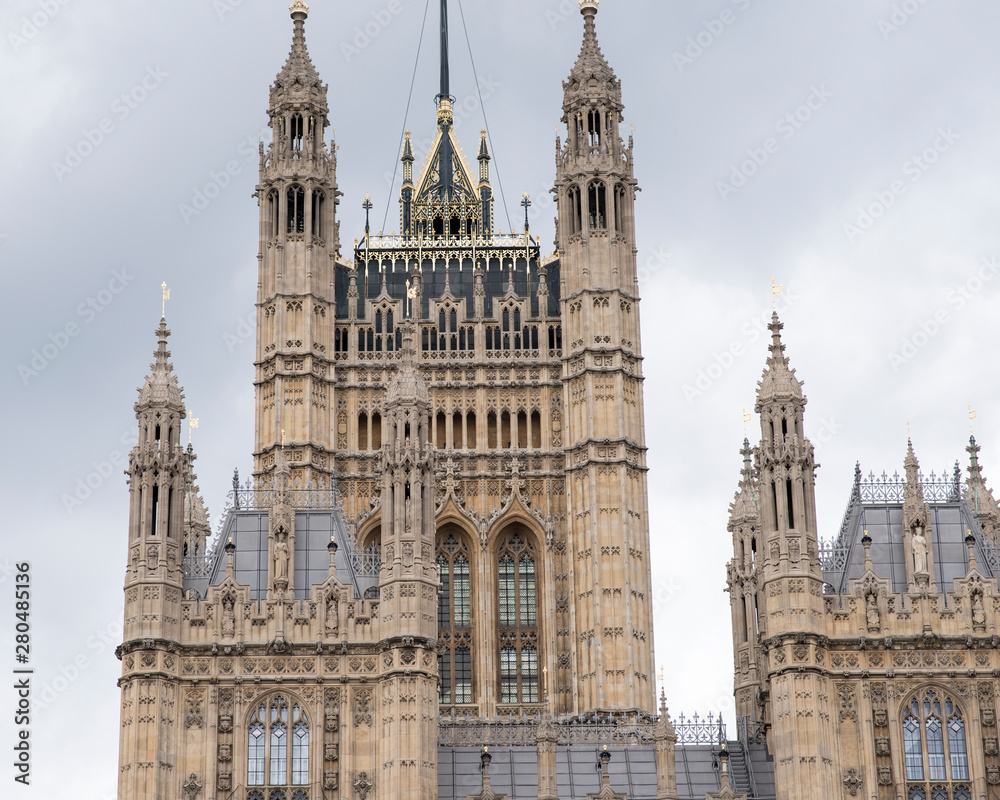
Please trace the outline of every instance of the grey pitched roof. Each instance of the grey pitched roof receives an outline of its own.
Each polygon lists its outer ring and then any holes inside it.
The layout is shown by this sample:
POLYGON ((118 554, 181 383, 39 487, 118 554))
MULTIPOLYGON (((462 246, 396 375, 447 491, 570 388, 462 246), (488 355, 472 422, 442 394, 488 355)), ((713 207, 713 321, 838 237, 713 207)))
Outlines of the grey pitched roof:
MULTIPOLYGON (((491 747, 490 777, 494 792, 508 795, 509 800, 536 800, 538 793, 537 751, 533 745, 512 747, 491 747)), ((630 800, 653 800, 657 793, 654 749, 651 743, 631 746, 614 746, 607 748, 612 755, 608 770, 612 789, 625 793, 630 800)), ((676 766, 678 793, 681 800, 705 800, 706 793, 718 791, 720 787, 717 757, 720 748, 710 745, 682 745, 676 749, 676 766)), ((600 789, 600 774, 597 769, 599 749, 593 746, 568 745, 557 748, 557 781, 560 800, 580 800, 600 789)), ((479 748, 443 746, 439 748, 438 797, 442 800, 464 800, 468 795, 478 793, 482 786, 479 748)), ((757 791, 749 796, 758 800, 771 800, 775 797, 773 760, 769 758, 763 745, 750 745, 753 783, 757 791)), ((733 741, 728 748, 733 753, 742 753, 739 743, 733 741)), ((749 780, 744 766, 741 780, 749 780)), ((736 779, 736 765, 731 761, 731 769, 736 779)))
MULTIPOLYGON (((861 540, 866 529, 872 540, 871 553, 874 571, 881 577, 891 579, 894 592, 906 592, 905 552, 903 538, 903 483, 899 476, 861 479, 859 473, 844 519, 840 535, 831 549, 824 554, 824 579, 830 592, 845 593, 850 579, 860 578, 864 571, 865 554, 861 540)), ((933 475, 922 480, 924 495, 930 510, 928 525, 936 585, 944 592, 952 592, 954 579, 964 577, 968 570, 968 552, 965 540, 968 531, 979 531, 980 527, 966 501, 961 498, 961 486, 957 479, 935 479, 933 475)), ((996 579, 1000 570, 996 570, 996 553, 985 551, 981 538, 977 538, 977 564, 981 572, 996 579)))

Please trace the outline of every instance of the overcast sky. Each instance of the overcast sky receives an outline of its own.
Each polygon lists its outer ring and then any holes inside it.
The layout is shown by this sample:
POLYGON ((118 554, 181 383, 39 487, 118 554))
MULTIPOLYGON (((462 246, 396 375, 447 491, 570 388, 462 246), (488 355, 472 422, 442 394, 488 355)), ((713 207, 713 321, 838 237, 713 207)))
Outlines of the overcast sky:
MULTIPOLYGON (((741 465, 742 407, 751 408, 767 350, 762 325, 771 309, 771 276, 785 288, 780 300, 788 354, 809 395, 805 430, 819 450, 818 505, 822 536, 836 535, 858 459, 866 472, 901 469, 909 421, 916 451, 926 471, 965 464, 971 402, 987 478, 1000 475, 1000 407, 994 350, 1000 331, 998 266, 1000 5, 983 0, 846 0, 837 3, 749 0, 604 0, 597 22, 603 50, 623 82, 626 123, 635 125, 638 220, 656 647, 672 712, 731 712, 732 654, 725 564, 732 551, 725 523, 741 465)), ((0 644, 12 650, 13 563, 33 564, 32 658, 42 702, 34 723, 34 786, 25 796, 55 799, 71 777, 79 800, 106 800, 115 794, 119 720, 118 661, 127 529, 127 491, 121 465, 136 430, 132 406, 151 359, 163 280, 173 292, 167 311, 175 369, 201 426, 195 433, 199 481, 216 530, 234 466, 249 475, 253 437, 253 324, 257 265, 256 142, 266 123, 268 88, 287 55, 292 29, 283 0, 134 0, 7 0, 0 12, 3 124, 0 128, 0 252, 6 283, 1 371, 8 446, 0 578, 0 644), (230 181, 218 175, 236 161, 230 181)), ((337 128, 343 245, 363 231, 362 199, 371 193, 378 225, 398 214, 391 182, 404 123, 420 141, 433 133, 437 62, 433 5, 408 120, 404 117, 425 0, 315 0, 307 27, 310 52, 329 89, 331 124, 337 128)), ((554 141, 565 79, 580 47, 581 24, 575 0, 463 0, 499 173, 513 220, 523 191, 534 196, 544 245, 552 241, 554 141)), ((460 102, 459 138, 473 155, 483 121, 457 6, 453 1, 453 92, 460 102)), ((4 749, 11 742, 13 693, 3 691, 4 749)))

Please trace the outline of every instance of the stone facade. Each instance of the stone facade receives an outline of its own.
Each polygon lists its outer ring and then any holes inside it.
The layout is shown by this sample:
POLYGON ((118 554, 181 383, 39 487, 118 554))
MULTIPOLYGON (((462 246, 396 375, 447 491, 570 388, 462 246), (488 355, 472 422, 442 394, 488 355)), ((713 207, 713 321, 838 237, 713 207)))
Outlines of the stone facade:
MULTIPOLYGON (((556 755, 575 719, 652 731, 659 800, 675 799, 673 726, 655 707, 648 526, 631 139, 623 143, 621 87, 596 41, 597 0, 583 0, 584 44, 565 88, 566 143, 557 148, 558 254, 545 258, 527 226, 521 235, 495 232, 487 141, 480 141, 478 180, 455 140, 446 85, 438 101, 437 140, 422 174, 414 181, 412 145, 404 146, 399 235, 365 232, 348 261, 340 255, 336 149, 325 139, 330 114, 326 90, 306 48, 306 4, 294 2, 292 51, 271 88, 268 112, 274 142, 260 150, 260 229, 253 488, 236 487, 219 546, 207 554, 208 519, 193 479, 194 451, 178 444, 184 401, 166 351, 166 321, 161 321, 156 359, 136 406, 141 438, 130 458, 129 562, 125 587, 119 798, 126 799, 314 800, 438 797, 439 725, 527 726, 538 767, 538 797, 557 798, 556 755), (330 546, 318 551, 313 524, 319 516, 330 522, 330 546)), ((602 797, 614 797, 605 766, 602 797)))
POLYGON ((776 314, 771 323, 773 342, 756 401, 762 432, 758 447, 744 442, 744 473, 729 516, 735 556, 728 566, 734 634, 737 713, 764 736, 774 759, 778 800, 866 797, 882 800, 963 800, 1000 797, 996 717, 998 681, 997 628, 1000 618, 996 564, 997 505, 982 479, 975 440, 970 442, 969 477, 963 488, 957 464, 954 479, 940 483, 923 478, 911 443, 904 458, 904 478, 861 482, 860 471, 839 539, 821 554, 815 514, 813 449, 805 435, 802 386, 787 363, 776 314))

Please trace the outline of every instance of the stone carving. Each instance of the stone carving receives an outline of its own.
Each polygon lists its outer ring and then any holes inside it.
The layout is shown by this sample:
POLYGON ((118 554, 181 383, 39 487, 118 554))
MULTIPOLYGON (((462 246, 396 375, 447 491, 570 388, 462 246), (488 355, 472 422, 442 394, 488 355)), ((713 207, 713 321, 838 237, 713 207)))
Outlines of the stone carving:
POLYGON ((857 796, 859 790, 863 782, 861 776, 856 768, 850 768, 845 775, 843 782, 851 796, 857 796))
POLYGON ((274 553, 274 578, 276 585, 279 581, 287 583, 289 552, 288 545, 286 541, 286 534, 278 533, 273 549, 274 553))
POLYGON ((359 799, 360 800, 365 800, 373 786, 373 784, 368 775, 367 772, 361 771, 358 775, 353 785, 359 799))
POLYGON ((866 597, 866 617, 868 630, 871 632, 878 632, 881 628, 880 614, 877 601, 877 597, 875 593, 869 593, 866 597))
POLYGON ((337 594, 334 592, 328 596, 326 603, 326 634, 334 636, 338 634, 339 628, 339 606, 337 594))
POLYGON ((183 787, 184 797, 188 800, 195 800, 199 795, 203 785, 202 781, 198 777, 195 773, 191 773, 183 787))
POLYGON ((923 527, 918 523, 913 529, 911 542, 914 560, 914 575, 927 574, 928 546, 923 527))
POLYGON ((186 702, 185 728, 202 728, 204 724, 204 719, 202 709, 202 704, 204 697, 204 692, 198 688, 187 693, 186 702))
POLYGON ((368 689, 358 689, 355 695, 355 711, 354 720, 355 726, 361 726, 370 727, 372 724, 372 717, 371 706, 372 692, 368 689))
POLYGON ((841 722, 850 719, 857 722, 856 697, 856 693, 854 687, 849 684, 839 684, 837 687, 838 695, 840 703, 839 718, 841 722))
POLYGON ((979 588, 975 588, 971 594, 971 615, 973 626, 978 629, 985 629, 986 621, 983 599, 983 591, 979 588))
POLYGON ((223 608, 222 621, 222 632, 224 636, 232 636, 235 632, 235 594, 231 592, 227 592, 222 599, 223 608))

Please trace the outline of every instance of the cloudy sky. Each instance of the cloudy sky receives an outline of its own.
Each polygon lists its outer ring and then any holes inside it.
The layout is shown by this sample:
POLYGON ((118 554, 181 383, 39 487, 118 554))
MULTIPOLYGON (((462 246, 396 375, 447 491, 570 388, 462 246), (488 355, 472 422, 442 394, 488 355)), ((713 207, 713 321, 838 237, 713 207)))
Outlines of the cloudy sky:
MULTIPOLYGON (((731 639, 724 566, 731 550, 725 522, 739 473, 743 407, 751 408, 767 349, 762 324, 771 309, 771 276, 785 288, 780 300, 788 353, 810 396, 805 428, 819 450, 818 505, 823 536, 837 533, 857 460, 867 472, 901 469, 908 423, 924 469, 949 470, 965 453, 971 403, 987 476, 1000 476, 1000 406, 993 354, 1000 332, 998 268, 1000 5, 982 0, 847 0, 837 3, 748 0, 605 0, 597 21, 603 49, 623 82, 627 123, 635 125, 638 213, 657 652, 673 712, 731 712, 731 639)), ((292 29, 283 0, 134 0, 8 0, 0 13, 3 125, 0 129, 0 252, 7 288, 1 360, 8 448, 0 577, 0 643, 13 650, 13 564, 30 560, 33 587, 32 636, 37 695, 33 798, 55 798, 70 774, 80 800, 104 800, 114 795, 118 739, 118 662, 128 494, 121 469, 135 426, 132 405, 151 358, 163 280, 173 291, 167 312, 175 367, 200 427, 195 433, 200 482, 216 527, 233 468, 250 471, 257 230, 255 143, 266 128, 267 91, 288 50, 292 29)), ((403 120, 426 0, 315 0, 307 27, 310 51, 329 88, 331 122, 337 129, 343 241, 348 245, 363 229, 362 198, 371 193, 378 218, 397 214, 391 181, 404 123, 419 141, 433 132, 436 59, 433 33, 425 40, 408 120, 403 120)), ((463 0, 464 12, 511 219, 524 190, 536 197, 536 228, 551 242, 553 161, 562 85, 579 49, 581 25, 575 0, 463 0)), ((457 3, 453 2, 453 92, 460 100, 459 138, 473 151, 483 121, 457 3)), ((5 749, 12 740, 12 692, 2 698, 5 749)))

